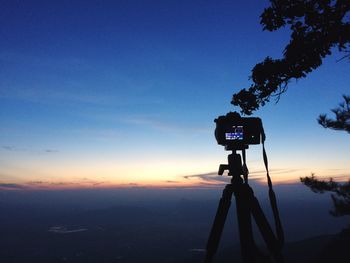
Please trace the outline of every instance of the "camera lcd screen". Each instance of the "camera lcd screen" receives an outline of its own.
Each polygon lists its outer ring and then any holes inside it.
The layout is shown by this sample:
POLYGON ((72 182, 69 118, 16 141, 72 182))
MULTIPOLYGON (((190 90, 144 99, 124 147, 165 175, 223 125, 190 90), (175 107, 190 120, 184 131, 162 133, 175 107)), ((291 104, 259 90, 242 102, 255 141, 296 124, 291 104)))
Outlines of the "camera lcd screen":
POLYGON ((225 139, 228 140, 243 140, 243 126, 233 126, 232 128, 232 132, 229 132, 225 133, 225 139))

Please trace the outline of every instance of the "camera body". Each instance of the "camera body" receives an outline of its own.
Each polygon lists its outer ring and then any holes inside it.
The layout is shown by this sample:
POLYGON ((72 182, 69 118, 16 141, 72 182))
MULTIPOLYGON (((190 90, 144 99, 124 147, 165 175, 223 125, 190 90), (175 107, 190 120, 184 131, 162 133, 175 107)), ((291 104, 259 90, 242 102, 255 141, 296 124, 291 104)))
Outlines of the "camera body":
POLYGON ((221 116, 214 120, 216 124, 215 135, 216 140, 219 145, 225 146, 226 150, 240 150, 248 148, 249 145, 258 144, 262 142, 263 129, 262 122, 260 118, 252 117, 242 117, 236 112, 230 112, 225 115, 221 116))

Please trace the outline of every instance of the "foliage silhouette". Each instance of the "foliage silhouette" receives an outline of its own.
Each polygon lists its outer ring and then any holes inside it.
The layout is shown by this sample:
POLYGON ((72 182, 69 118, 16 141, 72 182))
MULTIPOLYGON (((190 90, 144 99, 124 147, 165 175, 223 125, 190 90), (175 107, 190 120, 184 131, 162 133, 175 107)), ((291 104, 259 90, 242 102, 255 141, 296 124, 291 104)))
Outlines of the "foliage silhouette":
POLYGON ((350 58, 350 0, 270 0, 271 6, 265 9, 261 16, 261 23, 264 30, 274 31, 283 27, 289 27, 291 31, 291 38, 289 44, 285 47, 282 59, 273 59, 267 56, 264 61, 255 65, 252 71, 251 79, 254 83, 247 89, 243 89, 239 92, 234 94, 231 102, 233 105, 240 106, 242 113, 249 115, 270 100, 271 96, 277 97, 277 102, 283 92, 287 90, 288 84, 291 80, 303 78, 309 73, 320 66, 324 58, 332 53, 332 49, 336 47, 345 54, 343 58, 350 58))
POLYGON ((333 194, 331 195, 334 207, 334 210, 329 212, 334 216, 339 216, 350 215, 350 180, 345 183, 341 183, 335 182, 332 178, 328 180, 330 181, 318 180, 313 174, 309 177, 300 178, 301 182, 305 185, 309 187, 312 191, 316 193, 333 192, 333 194))
POLYGON ((332 110, 332 112, 336 115, 336 119, 331 119, 327 118, 326 114, 323 114, 319 116, 318 120, 319 124, 323 126, 324 128, 328 128, 336 130, 342 130, 347 132, 350 133, 350 96, 347 96, 343 95, 344 101, 344 102, 339 104, 339 107, 332 110))
MULTIPOLYGON (((286 91, 291 80, 297 80, 305 77, 311 72, 320 66, 325 57, 332 54, 334 47, 345 54, 343 58, 350 59, 350 0, 270 0, 271 5, 262 13, 260 22, 264 30, 273 31, 285 27, 289 27, 291 34, 290 43, 285 47, 282 59, 275 59, 268 57, 263 61, 255 65, 252 71, 251 79, 253 83, 248 89, 244 89, 233 95, 231 103, 241 108, 241 112, 248 115, 266 104, 272 97, 276 97, 278 102, 281 95, 286 91)), ((335 209, 331 213, 336 216, 350 214, 350 182, 343 184, 335 182, 331 179, 327 181, 319 181, 313 176, 299 179, 314 192, 322 193, 326 191, 333 192, 332 197, 335 209)), ((326 128, 350 132, 350 97, 343 95, 345 102, 340 104, 338 108, 332 110, 335 115, 335 119, 330 119, 324 114, 319 116, 318 120, 319 124, 326 128)))
MULTIPOLYGON (((329 212, 333 215, 336 216, 350 215, 350 180, 346 183, 342 184, 334 182, 332 178, 328 181, 324 181, 316 179, 312 173, 311 177, 305 177, 300 179, 303 184, 307 186, 313 191, 317 193, 322 193, 326 191, 333 192, 332 197, 333 204, 334 206, 334 210, 329 212)), ((320 115, 318 119, 319 124, 323 126, 324 128, 328 128, 340 131, 345 131, 350 133, 350 97, 343 95, 344 102, 339 104, 339 107, 332 110, 335 115, 335 119, 327 118, 326 114, 320 115)))

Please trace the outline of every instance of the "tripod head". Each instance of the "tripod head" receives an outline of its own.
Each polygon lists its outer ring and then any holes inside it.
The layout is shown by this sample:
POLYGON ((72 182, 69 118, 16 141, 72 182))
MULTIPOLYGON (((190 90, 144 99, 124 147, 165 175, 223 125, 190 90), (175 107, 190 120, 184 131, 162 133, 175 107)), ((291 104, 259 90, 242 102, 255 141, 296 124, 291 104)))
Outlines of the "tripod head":
POLYGON ((248 171, 247 167, 245 163, 245 149, 242 150, 243 160, 243 166, 242 163, 242 159, 240 154, 236 153, 236 150, 232 150, 232 153, 228 155, 228 164, 220 164, 219 166, 218 175, 223 175, 223 174, 227 169, 228 171, 228 176, 232 176, 232 181, 235 179, 240 178, 241 180, 241 175, 243 175, 244 180, 247 184, 248 178, 248 171))

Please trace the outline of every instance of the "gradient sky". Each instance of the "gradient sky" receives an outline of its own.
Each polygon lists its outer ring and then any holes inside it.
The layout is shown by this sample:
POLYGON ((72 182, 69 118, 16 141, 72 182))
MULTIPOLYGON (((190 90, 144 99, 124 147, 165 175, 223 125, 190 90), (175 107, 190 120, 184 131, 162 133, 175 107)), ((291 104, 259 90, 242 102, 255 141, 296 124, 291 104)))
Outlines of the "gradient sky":
MULTIPOLYGON (((289 31, 263 32, 258 17, 269 2, 260 0, 232 1, 135 0, 99 1, 1 1, 0 17, 0 184, 4 188, 29 187, 94 187, 147 185, 152 186, 174 186, 215 184, 218 178, 213 174, 221 163, 225 163, 227 153, 214 139, 214 118, 229 111, 239 110, 230 104, 232 94, 250 85, 249 76, 253 66, 267 56, 280 57, 289 38, 289 31)), ((328 112, 340 102, 342 94, 349 94, 349 62, 345 61, 336 62, 343 56, 335 51, 332 57, 327 58, 322 66, 306 78, 290 85, 278 104, 271 103, 255 114, 263 119, 267 138, 267 148, 273 180, 277 182, 292 182, 313 172, 320 176, 349 178, 350 165, 348 153, 350 142, 348 134, 323 129, 316 121, 319 114, 328 112)), ((263 165, 260 146, 252 146, 248 152, 248 163, 252 176, 259 179, 263 176, 263 165)))

